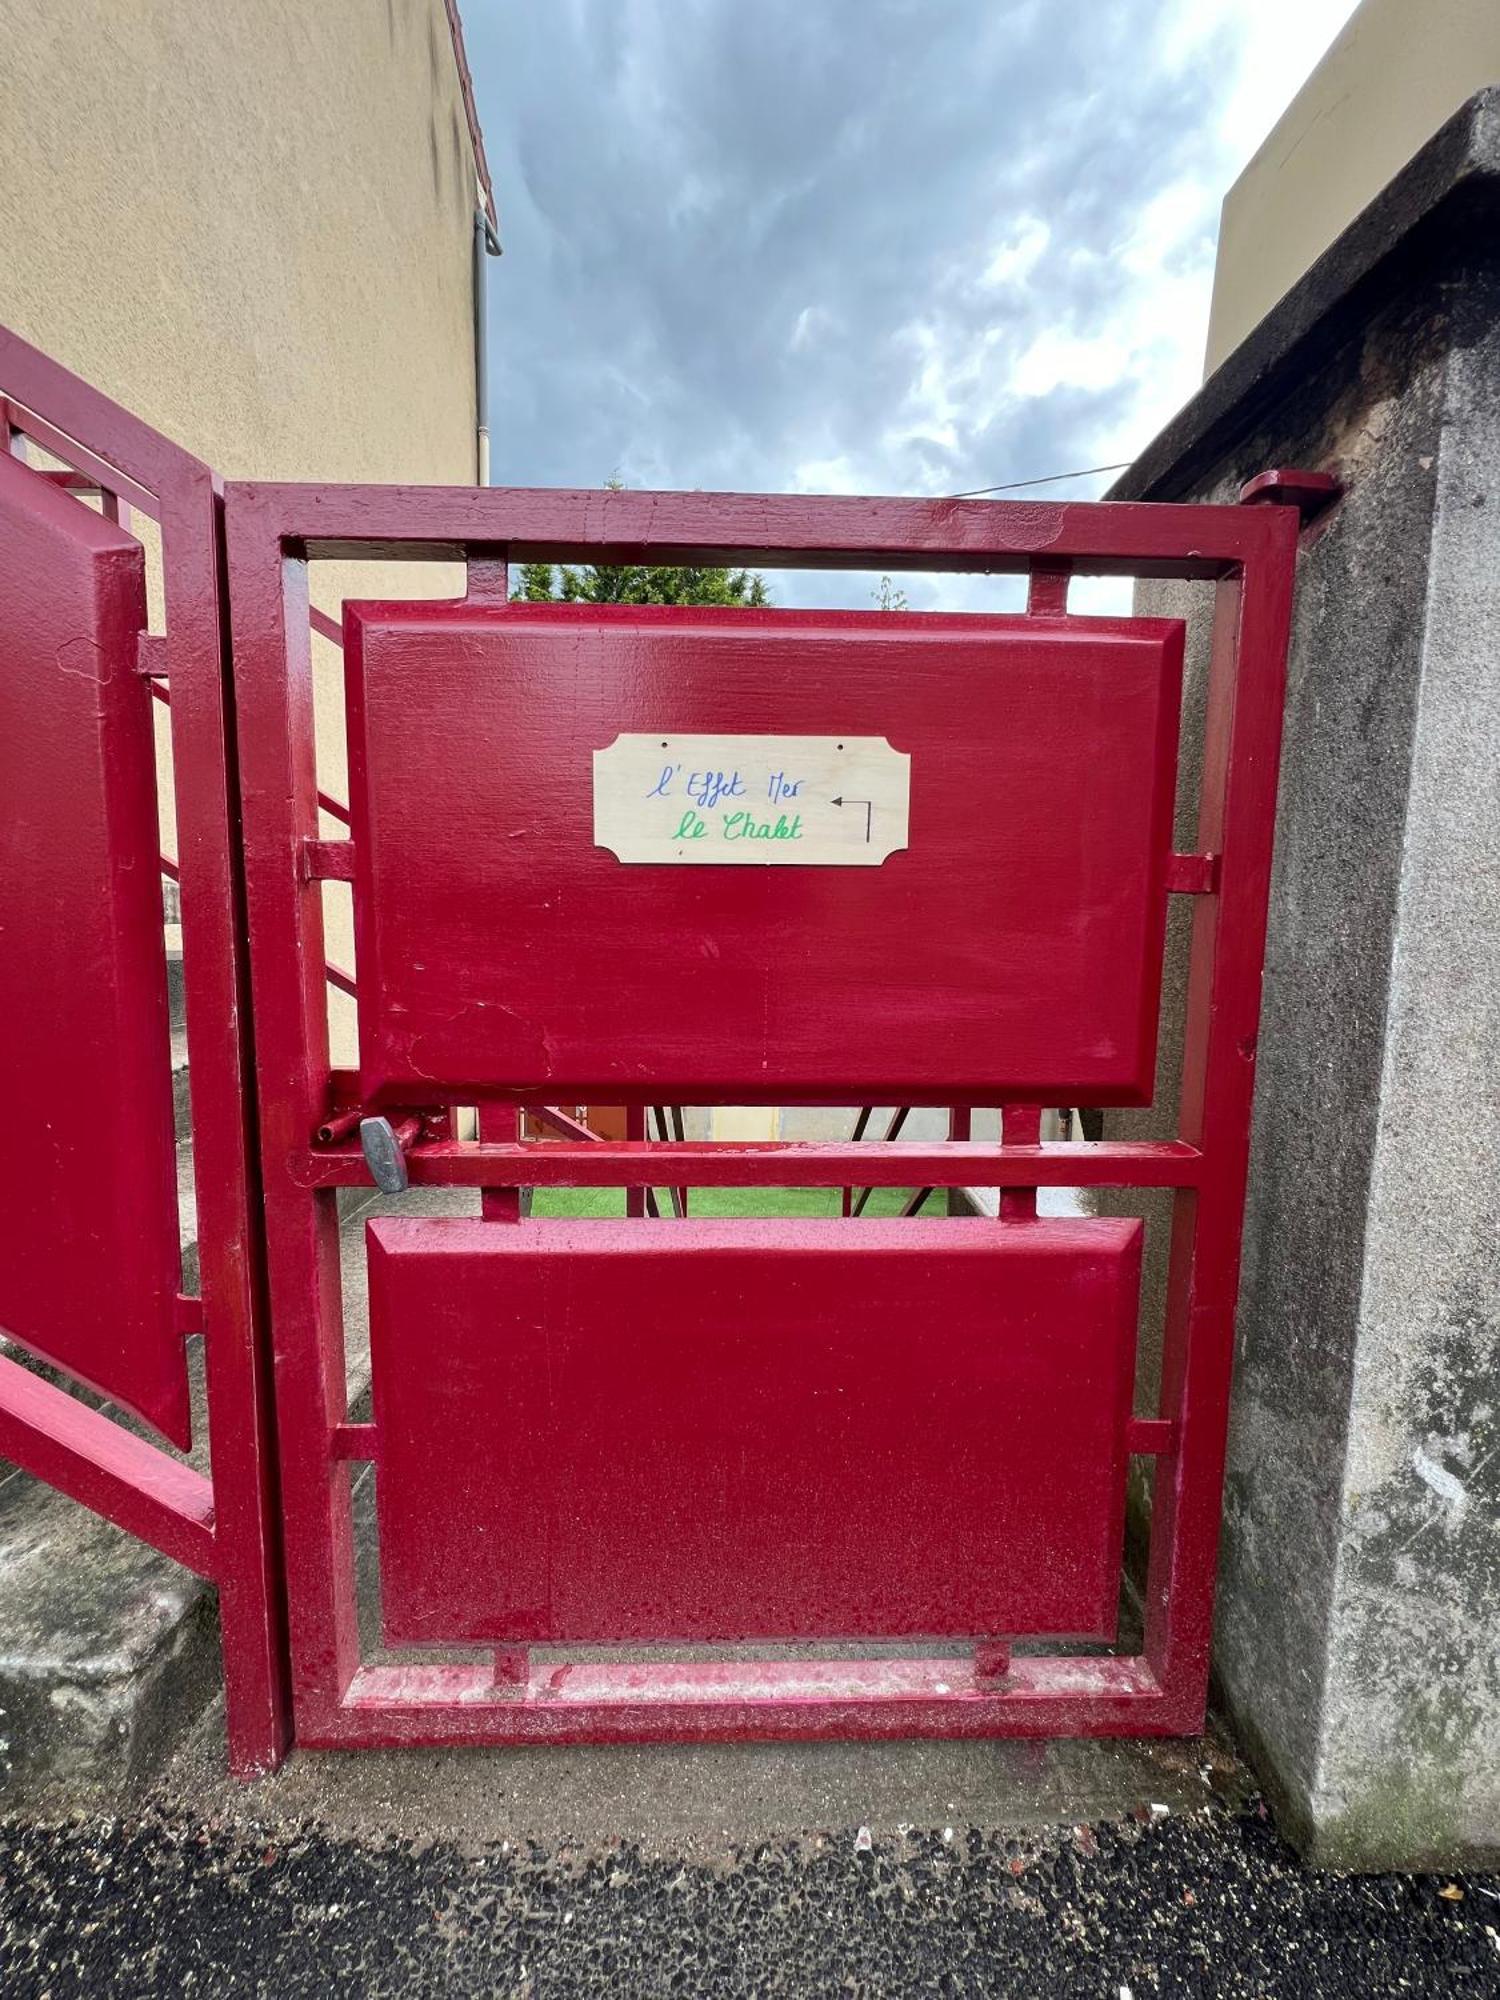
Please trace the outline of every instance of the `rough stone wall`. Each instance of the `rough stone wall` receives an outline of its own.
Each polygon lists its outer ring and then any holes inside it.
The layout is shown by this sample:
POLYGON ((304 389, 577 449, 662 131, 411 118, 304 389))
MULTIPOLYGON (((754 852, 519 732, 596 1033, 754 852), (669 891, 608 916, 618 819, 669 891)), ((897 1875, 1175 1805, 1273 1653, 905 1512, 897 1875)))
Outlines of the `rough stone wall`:
POLYGON ((1285 439, 1264 439, 1265 462, 1341 463, 1350 488, 1337 517, 1300 562, 1267 962, 1240 1301, 1238 1370, 1231 1432, 1217 1654, 1218 1675, 1244 1728, 1270 1745, 1287 1801, 1310 1798, 1317 1788, 1342 1479, 1360 1313, 1361 1274, 1384 1042, 1384 1018, 1422 621, 1422 555, 1428 535, 1442 359, 1431 352, 1400 385, 1375 360, 1393 329, 1374 327, 1362 354, 1344 356, 1345 385, 1321 384, 1333 413, 1325 420, 1316 402, 1285 439))
MULTIPOLYGON (((1500 1199, 1493 1125, 1500 1060, 1500 531, 1494 515, 1500 308, 1492 282, 1471 275, 1400 298, 1306 380, 1184 498, 1230 502, 1244 479, 1272 465, 1337 466, 1348 492, 1328 524, 1310 535, 1299 564, 1245 1236, 1215 1658, 1219 1689, 1310 1853, 1356 1866, 1491 1851, 1500 1843, 1500 1565, 1496 1545, 1500 1199)), ((1206 638, 1200 616, 1189 658, 1188 741, 1195 742, 1206 638)), ((1182 586, 1141 586, 1142 612, 1186 615, 1193 593, 1182 586)), ((1168 968, 1165 1067, 1174 1057, 1183 967, 1180 943, 1168 968)), ((1162 1271, 1158 1242, 1142 1316, 1145 1343, 1157 1339, 1162 1271)), ((1171 1130, 1176 1098, 1166 1074, 1151 1126, 1171 1130)))
POLYGON ((1348 1447, 1339 1499, 1343 1521, 1333 1595, 1329 1685, 1313 1799, 1319 1849, 1338 1859, 1398 1840, 1404 1853, 1500 1852, 1500 1134, 1500 442, 1500 281, 1493 275, 1451 287, 1447 304, 1450 345, 1439 391, 1430 542, 1421 605, 1415 721, 1394 901, 1395 927, 1364 1246, 1348 1447))

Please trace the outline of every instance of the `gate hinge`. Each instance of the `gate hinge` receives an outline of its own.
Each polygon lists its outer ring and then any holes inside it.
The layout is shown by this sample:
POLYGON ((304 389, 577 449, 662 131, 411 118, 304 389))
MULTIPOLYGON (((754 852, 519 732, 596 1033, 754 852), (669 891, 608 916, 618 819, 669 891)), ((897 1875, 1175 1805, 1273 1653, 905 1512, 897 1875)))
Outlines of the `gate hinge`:
POLYGON ((1296 507, 1303 528, 1343 496, 1343 483, 1333 474, 1314 469, 1269 469, 1252 478, 1241 487, 1238 497, 1240 504, 1271 504, 1296 507))
POLYGON ((355 846, 350 839, 329 840, 307 837, 302 843, 302 870, 304 880, 353 881, 355 872, 355 846))

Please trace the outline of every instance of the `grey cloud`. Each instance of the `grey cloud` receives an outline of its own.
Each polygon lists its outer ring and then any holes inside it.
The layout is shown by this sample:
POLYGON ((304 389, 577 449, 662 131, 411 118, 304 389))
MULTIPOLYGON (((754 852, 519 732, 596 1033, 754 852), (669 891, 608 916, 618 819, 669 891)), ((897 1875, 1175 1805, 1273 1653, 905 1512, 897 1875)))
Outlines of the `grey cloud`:
MULTIPOLYGON (((1202 48, 1190 75, 1173 75, 1160 53, 1163 0, 701 0, 551 0, 550 6, 467 8, 466 28, 497 190, 507 254, 492 275, 492 418, 497 481, 595 485, 617 470, 630 484, 789 489, 820 465, 839 467, 872 491, 954 491, 1086 465, 1138 392, 1129 380, 1065 381, 1046 393, 1014 394, 1014 370, 1042 334, 1105 338, 1153 274, 1120 269, 1119 247, 1154 196, 1198 174, 1227 66, 1202 48), (996 249, 1040 226, 1049 233, 1027 273, 985 282, 996 249)), ((1211 250, 1207 240, 1163 255, 1162 281, 1211 250)))

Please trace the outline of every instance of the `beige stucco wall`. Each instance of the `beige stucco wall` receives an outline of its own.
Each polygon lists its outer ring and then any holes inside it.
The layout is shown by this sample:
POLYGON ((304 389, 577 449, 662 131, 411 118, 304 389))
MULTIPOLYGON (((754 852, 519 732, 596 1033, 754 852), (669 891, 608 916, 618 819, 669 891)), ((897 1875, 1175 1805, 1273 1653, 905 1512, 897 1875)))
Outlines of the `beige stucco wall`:
POLYGON ((1446 119, 1476 90, 1500 81, 1500 0, 1364 0, 1233 187, 1224 201, 1206 355, 1206 372, 1211 373, 1446 119))
POLYGON ((476 177, 442 0, 54 0, 0 0, 0 319, 232 477, 471 480, 475 465, 470 256, 476 177))
MULTIPOLYGON (((0 320, 232 478, 470 483, 477 471, 471 264, 477 175, 443 0, 0 0, 0 320)), ((340 594, 446 594, 463 587, 451 567, 315 578, 317 601, 336 613, 340 594)), ((317 641, 320 778, 341 796, 345 765, 338 653, 317 641)), ((329 893, 330 955, 351 963, 347 892, 329 893)), ((337 1060, 352 1059, 350 1007, 333 999, 337 1060)), ((175 848, 169 794, 163 808, 163 847, 175 848)))

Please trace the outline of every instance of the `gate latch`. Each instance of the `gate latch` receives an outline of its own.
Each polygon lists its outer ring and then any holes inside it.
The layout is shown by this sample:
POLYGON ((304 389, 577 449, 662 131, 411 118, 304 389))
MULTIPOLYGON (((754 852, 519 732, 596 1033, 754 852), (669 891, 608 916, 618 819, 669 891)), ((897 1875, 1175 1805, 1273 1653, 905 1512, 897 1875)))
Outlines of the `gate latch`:
MULTIPOLYGON (((385 1116, 363 1117, 359 1124, 360 1143, 366 1164, 377 1187, 383 1192, 390 1194, 404 1193, 409 1187, 409 1173, 401 1139, 389 1120, 385 1116)), ((402 1125, 412 1125, 415 1121, 406 1120, 402 1125)))

